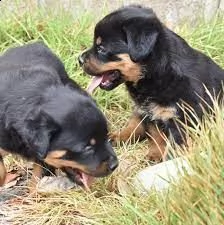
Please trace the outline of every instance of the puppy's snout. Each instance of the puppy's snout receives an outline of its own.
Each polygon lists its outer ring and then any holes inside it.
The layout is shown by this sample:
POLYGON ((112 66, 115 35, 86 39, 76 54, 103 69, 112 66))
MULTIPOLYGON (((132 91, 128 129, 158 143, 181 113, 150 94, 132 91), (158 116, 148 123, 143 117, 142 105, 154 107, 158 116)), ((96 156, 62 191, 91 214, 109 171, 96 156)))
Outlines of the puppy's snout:
POLYGON ((116 156, 115 158, 114 156, 110 158, 108 162, 108 170, 112 172, 117 168, 119 163, 118 164, 118 160, 116 156))
POLYGON ((87 57, 87 52, 86 51, 84 52, 83 53, 79 55, 78 59, 80 66, 83 66, 84 62, 85 64, 86 55, 87 57))
POLYGON ((81 67, 84 63, 84 59, 81 54, 78 58, 79 64, 81 67))

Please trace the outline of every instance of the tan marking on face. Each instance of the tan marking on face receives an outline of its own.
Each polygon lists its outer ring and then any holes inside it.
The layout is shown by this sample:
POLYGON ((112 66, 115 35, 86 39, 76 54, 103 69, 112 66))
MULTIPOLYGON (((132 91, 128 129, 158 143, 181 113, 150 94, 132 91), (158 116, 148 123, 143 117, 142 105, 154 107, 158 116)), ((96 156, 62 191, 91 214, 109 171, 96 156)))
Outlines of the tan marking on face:
POLYGON ((65 150, 54 150, 56 151, 52 151, 48 153, 47 157, 50 158, 57 159, 62 157, 68 152, 65 150))
POLYGON ((87 174, 89 174, 93 176, 98 176, 99 174, 103 174, 107 173, 107 162, 102 162, 94 171, 90 171, 87 166, 86 166, 74 161, 62 159, 60 159, 60 156, 63 156, 68 151, 64 150, 56 150, 51 152, 50 152, 44 160, 47 164, 52 166, 56 168, 64 168, 68 167, 79 170, 87 174), (60 155, 59 152, 61 152, 62 153, 60 155), (64 154, 62 154, 63 151, 64 154))
POLYGON ((86 167, 74 161, 61 159, 67 152, 67 150, 57 150, 49 152, 47 156, 44 160, 46 163, 56 168, 70 167, 74 169, 78 169, 84 172, 87 171, 88 171, 86 167))
POLYGON ((141 77, 142 73, 141 70, 141 66, 137 63, 133 62, 128 54, 120 54, 116 55, 122 60, 118 61, 114 61, 106 63, 103 63, 98 60, 94 57, 93 56, 88 59, 84 65, 84 66, 95 74, 101 74, 107 71, 114 70, 118 70, 122 73, 124 81, 128 81, 136 83, 141 77))
POLYGON ((46 163, 56 168, 60 168, 69 167, 75 169, 81 170, 81 171, 89 173, 88 172, 88 171, 85 166, 82 165, 74 161, 67 160, 54 158, 46 157, 44 160, 46 163))
POLYGON ((100 45, 102 43, 102 39, 99 35, 99 37, 97 37, 96 41, 96 45, 100 45))
POLYGON ((96 143, 96 141, 93 137, 90 141, 91 146, 92 145, 95 145, 96 143))

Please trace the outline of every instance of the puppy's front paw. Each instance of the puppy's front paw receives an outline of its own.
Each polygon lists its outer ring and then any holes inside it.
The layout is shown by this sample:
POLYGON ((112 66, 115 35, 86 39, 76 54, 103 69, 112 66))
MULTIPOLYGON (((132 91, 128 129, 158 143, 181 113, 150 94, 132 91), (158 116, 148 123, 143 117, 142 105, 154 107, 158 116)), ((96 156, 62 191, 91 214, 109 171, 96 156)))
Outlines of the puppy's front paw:
POLYGON ((159 163, 159 162, 163 161, 164 157, 165 150, 164 146, 159 146, 155 144, 151 145, 151 146, 148 153, 146 157, 149 161, 151 161, 155 163, 159 163))
POLYGON ((113 144, 114 143, 124 142, 128 140, 129 140, 130 136, 129 133, 122 130, 120 131, 113 132, 109 134, 109 138, 113 144))
POLYGON ((121 141, 120 138, 120 132, 112 132, 110 133, 109 134, 109 140, 112 144, 113 145, 117 145, 115 144, 121 141))

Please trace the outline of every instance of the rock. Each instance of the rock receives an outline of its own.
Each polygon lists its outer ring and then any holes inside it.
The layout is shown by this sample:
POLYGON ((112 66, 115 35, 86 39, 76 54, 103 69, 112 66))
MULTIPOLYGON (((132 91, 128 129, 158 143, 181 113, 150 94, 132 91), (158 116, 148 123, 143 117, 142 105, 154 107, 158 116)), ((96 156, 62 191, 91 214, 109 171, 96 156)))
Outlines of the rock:
POLYGON ((42 193, 57 192, 66 191, 76 187, 79 187, 74 183, 67 177, 63 176, 59 176, 55 177, 45 176, 39 182, 37 186, 37 192, 42 193))
POLYGON ((180 157, 175 159, 163 162, 153 166, 148 167, 145 169, 139 172, 134 179, 133 184, 136 189, 142 193, 147 193, 152 190, 155 189, 156 191, 160 191, 168 189, 171 183, 175 183, 179 181, 179 179, 185 175, 186 174, 192 175, 193 171, 188 161, 182 157, 180 157))

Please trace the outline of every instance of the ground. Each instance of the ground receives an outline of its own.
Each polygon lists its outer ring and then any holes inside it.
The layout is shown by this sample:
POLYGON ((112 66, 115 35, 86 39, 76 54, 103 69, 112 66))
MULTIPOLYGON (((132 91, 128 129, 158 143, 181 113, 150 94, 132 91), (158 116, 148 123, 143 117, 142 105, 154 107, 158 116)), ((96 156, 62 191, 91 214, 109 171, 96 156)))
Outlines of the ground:
MULTIPOLYGON (((8 201, 3 200, 4 193, 9 193, 9 189, 1 192, 0 215, 0 224, 26 224, 51 225, 80 224, 85 225, 89 224, 126 225, 158 225, 177 224, 192 225, 201 224, 216 225, 223 224, 224 218, 223 208, 224 176, 223 164, 224 156, 223 152, 224 146, 224 126, 223 122, 224 110, 216 106, 214 119, 208 116, 200 129, 188 130, 192 140, 190 150, 189 160, 195 172, 193 176, 185 176, 179 184, 175 184, 169 192, 157 193, 153 191, 144 196, 132 189, 127 192, 127 184, 131 184, 132 178, 137 171, 149 165, 144 159, 147 146, 144 142, 135 144, 125 143, 115 148, 120 160, 120 168, 110 177, 98 180, 92 188, 91 193, 76 189, 64 192, 33 196, 27 195, 21 198, 14 196, 8 201), (197 153, 202 152, 209 157, 203 157, 197 153)), ((95 22, 90 13, 84 14, 75 19, 68 13, 63 12, 56 14, 38 11, 32 14, 18 15, 13 15, 8 12, 1 14, 0 27, 0 50, 4 52, 7 48, 38 40, 42 40, 62 59, 69 74, 74 79, 85 89, 89 81, 89 77, 84 75, 78 64, 77 58, 81 51, 91 45, 93 29, 95 22)), ((202 23, 193 29, 184 24, 175 30, 180 34, 193 46, 214 59, 219 65, 224 66, 224 21, 222 15, 207 23, 202 23)), ((121 86, 112 92, 96 91, 93 96, 108 119, 111 130, 120 129, 128 119, 132 105, 125 88, 121 86)), ((7 157, 5 161, 9 170, 13 164, 20 168, 25 165, 22 159, 7 157)), ((13 186, 11 189, 18 191, 18 187, 13 186)))

